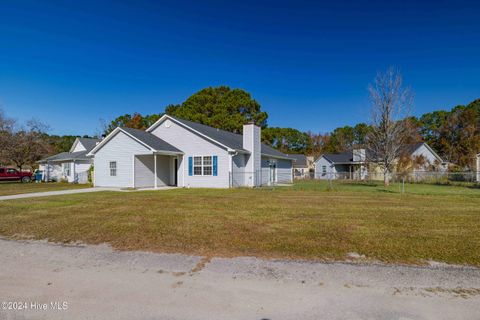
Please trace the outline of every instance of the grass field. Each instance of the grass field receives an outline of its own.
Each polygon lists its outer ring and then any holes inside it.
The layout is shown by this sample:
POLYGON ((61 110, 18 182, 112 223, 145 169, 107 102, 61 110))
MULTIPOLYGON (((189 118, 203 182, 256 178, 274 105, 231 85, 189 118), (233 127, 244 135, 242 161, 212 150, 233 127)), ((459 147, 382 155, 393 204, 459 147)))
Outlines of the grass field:
POLYGON ((160 252, 179 252, 210 256, 226 256, 249 255, 270 258, 294 258, 320 260, 328 259, 343 260, 351 251, 385 262, 420 263, 430 260, 462 264, 480 265, 480 189, 450 186, 406 185, 406 194, 400 194, 398 184, 387 188, 372 184, 349 184, 335 183, 333 190, 328 191, 327 184, 322 182, 300 182, 291 187, 255 190, 249 189, 215 190, 211 189, 181 189, 124 193, 106 192, 7 201, 0 203, 0 234, 13 237, 41 239, 64 242, 81 241, 88 243, 109 243, 115 248, 125 250, 144 250, 160 252))
POLYGON ((75 184, 58 182, 46 183, 30 183, 8 182, 0 182, 0 196, 12 195, 29 193, 50 191, 67 190, 72 189, 87 188, 92 186, 89 184, 75 184))

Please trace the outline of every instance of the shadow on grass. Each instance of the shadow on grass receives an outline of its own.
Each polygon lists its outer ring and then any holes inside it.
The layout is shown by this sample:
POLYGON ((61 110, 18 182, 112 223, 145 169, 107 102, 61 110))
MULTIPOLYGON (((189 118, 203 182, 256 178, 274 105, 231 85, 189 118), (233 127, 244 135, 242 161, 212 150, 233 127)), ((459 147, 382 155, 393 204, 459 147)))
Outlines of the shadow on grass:
POLYGON ((346 186, 359 187, 376 187, 380 186, 380 184, 372 182, 346 182, 342 183, 343 182, 339 183, 342 184, 346 186))
POLYGON ((400 193, 397 191, 387 189, 379 188, 377 189, 376 190, 376 191, 384 193, 400 193))

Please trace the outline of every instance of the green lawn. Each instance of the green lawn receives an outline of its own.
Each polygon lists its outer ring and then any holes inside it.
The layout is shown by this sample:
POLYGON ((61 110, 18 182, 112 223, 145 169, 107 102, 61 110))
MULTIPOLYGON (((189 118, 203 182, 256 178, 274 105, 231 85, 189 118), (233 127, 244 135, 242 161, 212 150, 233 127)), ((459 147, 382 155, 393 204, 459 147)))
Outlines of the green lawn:
MULTIPOLYGON (((384 193, 402 193, 402 183, 392 183, 389 187, 384 187, 382 182, 351 182, 333 181, 330 187, 329 181, 310 180, 305 180, 294 184, 294 190, 313 191, 327 191, 350 192, 362 192, 375 193, 379 192, 384 193)), ((472 183, 446 185, 438 184, 424 184, 420 183, 414 184, 405 183, 403 187, 405 194, 430 195, 452 195, 475 196, 480 196, 480 185, 472 183)))
POLYGON ((0 182, 0 196, 12 195, 29 193, 51 191, 74 189, 85 188, 92 186, 88 184, 75 184, 58 182, 46 183, 35 183, 5 182, 0 182))
POLYGON ((177 189, 165 191, 149 191, 124 193, 107 192, 7 201, 0 203, 0 234, 23 238, 48 239, 52 241, 82 241, 88 243, 109 243, 115 248, 125 250, 146 250, 160 252, 178 252, 211 256, 227 256, 250 255, 269 258, 331 259, 342 260, 352 251, 370 258, 387 262, 420 263, 429 260, 480 266, 480 189, 448 186, 406 185, 406 194, 400 194, 397 184, 386 189, 379 185, 335 183, 332 192, 324 182, 300 182, 291 187, 258 190, 246 189, 217 190, 209 189, 177 189))

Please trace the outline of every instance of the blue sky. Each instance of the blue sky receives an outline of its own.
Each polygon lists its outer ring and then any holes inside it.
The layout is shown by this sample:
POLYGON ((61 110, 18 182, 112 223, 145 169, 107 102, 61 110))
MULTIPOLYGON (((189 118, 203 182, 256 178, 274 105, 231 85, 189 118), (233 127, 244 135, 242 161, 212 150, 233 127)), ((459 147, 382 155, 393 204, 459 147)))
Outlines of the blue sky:
POLYGON ((226 85, 247 90, 269 114, 269 125, 290 127, 318 132, 328 132, 336 127, 368 120, 369 107, 367 87, 377 72, 391 65, 398 67, 416 95, 414 115, 469 102, 480 97, 480 4, 474 2, 452 1, 336 1, 329 2, 277 1, 102 1, 1 1, 0 8, 0 103, 6 114, 21 121, 34 117, 49 124, 54 134, 95 134, 100 127, 99 119, 111 120, 121 114, 137 112, 148 114, 162 112, 167 104, 180 103, 193 93, 207 86, 226 85))

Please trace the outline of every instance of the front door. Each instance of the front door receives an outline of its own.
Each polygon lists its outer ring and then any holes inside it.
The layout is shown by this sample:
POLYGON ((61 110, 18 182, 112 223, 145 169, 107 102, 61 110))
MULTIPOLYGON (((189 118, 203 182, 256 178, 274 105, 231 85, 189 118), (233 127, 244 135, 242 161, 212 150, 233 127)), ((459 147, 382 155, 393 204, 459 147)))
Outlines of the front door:
POLYGON ((272 185, 276 183, 276 163, 270 163, 269 165, 270 171, 269 184, 272 185))

